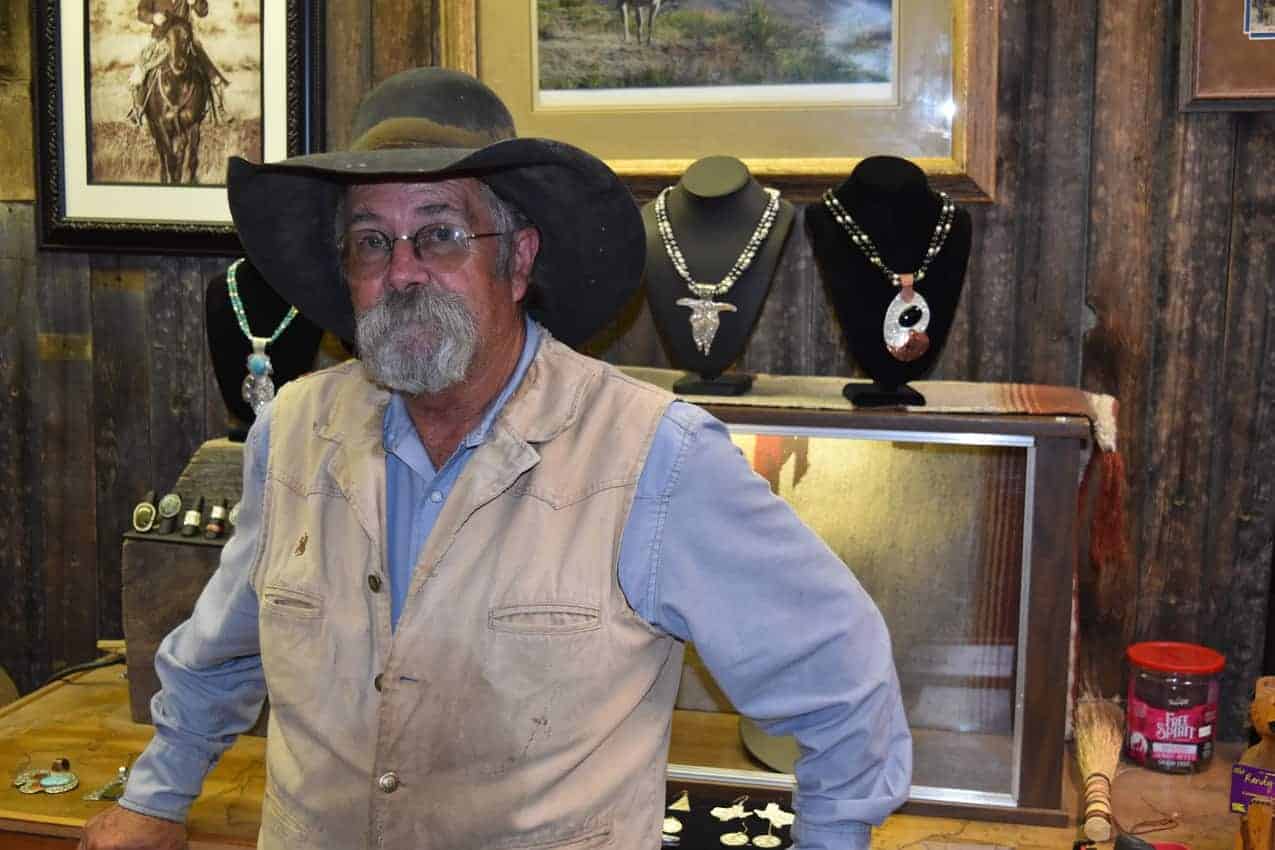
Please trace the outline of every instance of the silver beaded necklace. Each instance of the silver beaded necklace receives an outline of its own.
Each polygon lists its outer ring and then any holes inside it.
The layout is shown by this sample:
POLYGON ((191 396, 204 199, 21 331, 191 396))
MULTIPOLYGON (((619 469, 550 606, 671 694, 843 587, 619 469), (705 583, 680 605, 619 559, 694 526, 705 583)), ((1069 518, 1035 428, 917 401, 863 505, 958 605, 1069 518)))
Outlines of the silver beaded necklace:
POLYGON ((917 359, 929 349, 929 339, 925 333, 931 316, 928 301, 913 288, 925 278, 927 270, 944 245, 955 216, 955 205, 945 193, 939 193, 943 205, 920 266, 915 273, 898 273, 885 265, 874 243, 829 188, 823 195, 823 203, 835 220, 845 229, 854 245, 862 251, 872 265, 878 268, 900 291, 888 305, 883 322, 883 336, 888 352, 898 360, 905 362, 917 359))
POLYGON ((674 234, 668 214, 666 197, 673 187, 666 187, 657 197, 654 208, 657 226, 663 245, 672 265, 694 296, 677 300, 676 305, 691 309, 690 320, 693 339, 699 351, 707 357, 719 326, 719 312, 736 312, 736 306, 728 302, 719 302, 712 299, 728 292, 750 266, 778 216, 780 192, 772 188, 764 189, 768 197, 767 204, 751 236, 725 276, 717 283, 698 282, 693 278, 674 234))

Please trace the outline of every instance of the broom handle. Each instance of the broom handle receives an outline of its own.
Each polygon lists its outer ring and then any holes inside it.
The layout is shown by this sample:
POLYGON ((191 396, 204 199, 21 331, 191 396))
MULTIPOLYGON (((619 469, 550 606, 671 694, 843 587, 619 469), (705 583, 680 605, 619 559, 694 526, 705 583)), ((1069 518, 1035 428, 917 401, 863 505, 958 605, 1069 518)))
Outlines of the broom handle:
POLYGON ((1084 779, 1084 832, 1087 838, 1094 841, 1106 841, 1111 839, 1112 831, 1111 780, 1102 773, 1092 773, 1084 779))

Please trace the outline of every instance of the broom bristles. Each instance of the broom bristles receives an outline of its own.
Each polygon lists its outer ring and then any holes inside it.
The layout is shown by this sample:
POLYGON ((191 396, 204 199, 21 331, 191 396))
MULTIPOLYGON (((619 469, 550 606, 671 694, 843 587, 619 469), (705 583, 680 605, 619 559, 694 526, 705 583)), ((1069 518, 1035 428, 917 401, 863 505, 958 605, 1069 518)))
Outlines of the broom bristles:
POLYGON ((1084 795, 1084 830, 1087 838, 1096 841, 1105 841, 1111 838, 1112 828, 1111 785, 1118 765, 1124 738, 1124 715, 1119 705, 1113 701, 1094 696, 1086 692, 1077 701, 1075 712, 1074 736, 1084 795))

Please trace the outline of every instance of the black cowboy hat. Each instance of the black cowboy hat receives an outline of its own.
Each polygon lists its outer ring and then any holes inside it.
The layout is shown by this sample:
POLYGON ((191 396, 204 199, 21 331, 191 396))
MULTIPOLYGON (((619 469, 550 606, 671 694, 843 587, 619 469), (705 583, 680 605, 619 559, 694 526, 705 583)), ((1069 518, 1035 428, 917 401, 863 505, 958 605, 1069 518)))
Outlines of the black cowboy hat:
POLYGON ((301 156, 265 165, 231 157, 228 182, 229 207, 247 256, 278 292, 311 321, 347 340, 354 338, 354 312, 340 266, 335 210, 346 185, 402 178, 479 177, 501 198, 516 205, 542 232, 527 309, 565 344, 580 345, 609 322, 637 288, 644 265, 645 239, 639 211, 629 191, 606 164, 581 149, 558 141, 516 137, 512 116, 493 91, 469 75, 440 68, 421 68, 400 73, 382 82, 363 99, 356 113, 351 150, 301 156))

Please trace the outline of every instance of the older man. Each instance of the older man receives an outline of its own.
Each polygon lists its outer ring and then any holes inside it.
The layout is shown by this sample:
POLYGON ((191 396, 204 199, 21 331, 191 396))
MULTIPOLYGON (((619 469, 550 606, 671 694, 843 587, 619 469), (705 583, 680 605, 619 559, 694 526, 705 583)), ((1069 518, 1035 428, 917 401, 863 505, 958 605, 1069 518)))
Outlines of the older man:
POLYGON ((623 184, 600 161, 566 144, 513 137, 512 120, 493 92, 465 75, 429 68, 398 75, 379 86, 360 106, 352 151, 308 156, 265 167, 232 162, 230 204, 249 256, 286 297, 330 331, 357 338, 360 359, 291 383, 259 418, 248 439, 240 523, 191 619, 167 638, 156 658, 164 688, 153 703, 156 737, 135 766, 122 804, 88 824, 84 848, 179 847, 186 812, 219 753, 252 721, 267 691, 271 704, 262 848, 652 848, 659 841, 670 721, 685 641, 691 640, 735 705, 772 732, 795 734, 805 753, 797 765, 796 832, 803 848, 867 848, 869 829, 907 797, 911 749, 886 630, 877 610, 848 571, 747 466, 719 421, 568 347, 597 331, 635 288, 644 250, 640 218, 623 184))

